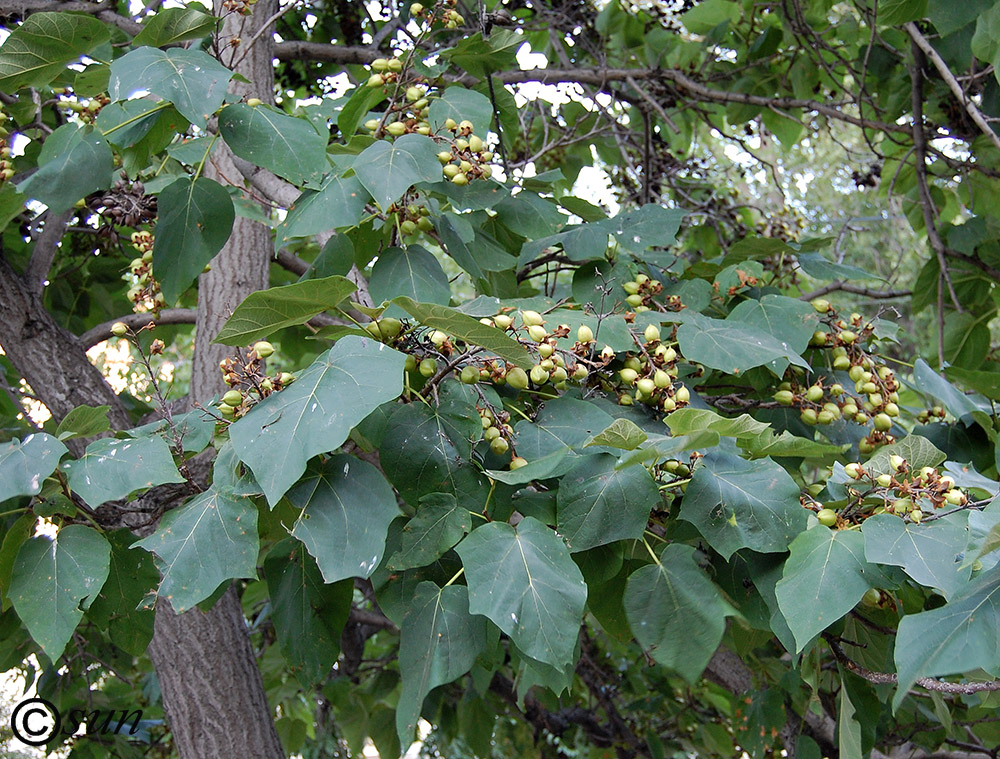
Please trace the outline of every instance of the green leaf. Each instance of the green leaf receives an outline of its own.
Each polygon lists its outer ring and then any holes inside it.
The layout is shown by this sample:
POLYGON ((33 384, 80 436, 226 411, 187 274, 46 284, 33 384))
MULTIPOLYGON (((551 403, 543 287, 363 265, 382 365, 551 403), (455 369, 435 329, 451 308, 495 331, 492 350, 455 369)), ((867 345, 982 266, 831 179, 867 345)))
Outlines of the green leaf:
POLYGON ((385 99, 386 95, 382 88, 370 88, 362 86, 351 91, 349 98, 338 114, 337 124, 346 142, 357 132, 357 126, 373 106, 385 99))
POLYGON ((862 749, 862 742, 861 727, 855 716, 856 712, 851 700, 846 686, 841 686, 838 699, 837 720, 837 740, 840 759, 864 759, 864 753, 862 749))
POLYGON ((204 128, 208 120, 222 105, 232 72, 202 50, 177 47, 165 51, 150 47, 140 47, 115 60, 111 65, 111 75, 108 89, 112 100, 126 100, 139 91, 146 90, 170 102, 190 123, 204 128))
POLYGON ((10 593, 14 608, 31 635, 53 663, 57 661, 87 608, 91 605, 107 579, 110 559, 110 546, 100 533, 85 525, 70 525, 60 529, 54 537, 39 535, 22 544, 13 568, 10 593))
MULTIPOLYGON (((469 461, 472 450, 472 424, 464 424, 442 413, 436 413, 422 404, 407 404, 396 409, 391 417, 380 446, 380 461, 386 474, 404 500, 415 506, 426 493, 454 493, 463 508, 480 511, 485 508, 489 490, 486 479, 469 461)), ((466 405, 465 421, 475 423, 478 418, 474 406, 466 405)))
POLYGON ((166 301, 173 304, 229 240, 235 218, 235 209, 230 195, 219 183, 204 177, 191 180, 186 177, 174 181, 160 193, 158 201, 157 239, 154 254, 154 266, 166 301))
POLYGON ((114 168, 112 151, 107 142, 94 127, 88 125, 80 127, 74 124, 65 124, 50 135, 43 145, 38 159, 40 169, 16 186, 19 192, 48 206, 55 214, 69 209, 81 198, 95 191, 108 188, 111 183, 111 175, 114 168))
POLYGON ((637 640, 655 661, 679 673, 692 685, 698 680, 721 641, 725 628, 725 617, 736 613, 697 564, 692 545, 668 544, 660 551, 658 563, 642 567, 630 575, 625 588, 624 607, 629 624, 637 640))
POLYGON ((445 493, 431 493, 421 498, 416 513, 403 528, 399 550, 387 561, 387 567, 394 571, 425 566, 436 560, 456 544, 471 528, 471 512, 460 505, 454 495, 445 493))
POLYGON ((636 539, 641 537, 646 526, 651 508, 659 503, 659 492, 651 474, 643 466, 633 466, 616 470, 617 458, 607 453, 584 458, 562 478, 557 494, 557 528, 568 544, 573 553, 624 539, 636 539))
POLYGON ((796 257, 800 267, 808 276, 821 281, 834 281, 867 280, 880 279, 877 275, 871 274, 857 267, 831 262, 820 254, 815 252, 799 253, 796 257))
POLYGON ((800 490, 783 468, 766 458, 750 462, 724 451, 711 451, 702 460, 702 465, 695 471, 684 495, 679 517, 695 525, 713 548, 727 559, 740 548, 749 548, 762 553, 786 551, 790 541, 807 525, 808 513, 799 502, 800 490))
POLYGON ((453 584, 440 589, 433 582, 422 582, 417 586, 409 609, 401 624, 399 650, 399 666, 402 688, 396 712, 396 725, 401 746, 407 747, 413 740, 415 729, 427 694, 436 687, 451 682, 470 670, 487 643, 487 624, 484 618, 470 613, 469 592, 466 587, 453 584))
POLYGON ((973 370, 951 366, 946 369, 946 377, 953 382, 957 382, 983 395, 992 400, 1000 400, 1000 372, 973 370))
POLYGON ((454 85, 447 88, 439 98, 433 100, 430 106, 428 120, 433 131, 438 131, 449 117, 457 123, 467 120, 473 123, 473 133, 485 139, 489 131, 493 115, 492 103, 485 95, 458 85, 454 85))
POLYGON ((464 565, 469 591, 471 613, 487 615, 524 653, 561 671, 572 665, 577 638, 588 591, 581 573, 563 542, 554 532, 532 517, 525 517, 515 528, 505 523, 493 522, 477 528, 456 547, 464 565))
POLYGON ((867 518, 862 525, 862 532, 865 538, 865 555, 868 562, 900 566, 914 580, 924 586, 938 589, 945 598, 950 598, 967 586, 971 575, 971 566, 962 566, 962 561, 969 539, 966 514, 958 514, 917 525, 892 514, 884 513, 867 518))
POLYGON ((928 611, 904 616, 899 624, 895 647, 895 662, 898 675, 898 688, 893 700, 893 709, 897 709, 918 678, 967 673, 981 668, 994 675, 1000 674, 997 664, 1000 660, 1000 638, 996 635, 1000 625, 1000 567, 996 567, 975 580, 944 606, 928 611))
POLYGON ((192 8, 164 8, 145 20, 139 33, 132 41, 134 47, 146 46, 159 47, 204 37, 216 29, 217 18, 192 8))
POLYGON ((0 502, 22 495, 38 495, 41 491, 42 481, 55 470, 61 457, 67 452, 67 448, 57 439, 45 433, 35 433, 27 436, 22 442, 15 439, 0 445, 0 502))
POLYGON ((755 438, 768 431, 770 427, 767 423, 758 421, 746 414, 733 418, 724 417, 709 409, 698 409, 687 407, 675 411, 665 418, 668 427, 673 435, 684 435, 705 430, 713 431, 724 437, 745 438, 751 437, 755 438))
POLYGON ((238 306, 215 338, 213 342, 232 346, 249 345, 285 327, 302 324, 318 314, 337 306, 357 289, 354 283, 342 276, 334 276, 321 279, 310 279, 287 285, 253 292, 238 306))
POLYGON ((473 317, 446 306, 417 302, 408 297, 400 296, 391 300, 426 327, 443 331, 452 336, 468 343, 482 347, 511 364, 525 369, 529 369, 535 364, 524 347, 517 341, 507 335, 503 330, 483 324, 473 317))
POLYGON ((918 471, 927 466, 936 467, 946 459, 946 455, 935 447, 928 439, 919 435, 910 435, 895 443, 881 448, 864 464, 864 468, 876 475, 883 474, 893 474, 897 471, 891 466, 890 457, 894 455, 899 455, 907 461, 912 471, 918 471))
POLYGON ((404 295, 418 303, 449 305, 451 290, 449 280, 435 256, 420 245, 410 245, 405 248, 393 247, 381 252, 373 267, 369 281, 369 291, 374 302, 379 303, 404 295))
POLYGON ((167 483, 185 482, 174 463, 170 449, 162 438, 154 436, 135 439, 123 439, 103 438, 88 445, 83 456, 79 460, 65 462, 61 468, 67 472, 71 490, 95 508, 105 502, 124 498, 134 491, 167 483))
POLYGON ((806 349, 813 334, 817 329, 819 315, 810 304, 797 299, 779 295, 769 294, 758 300, 746 300, 734 307, 726 320, 764 331, 780 342, 788 352, 798 354, 806 349))
POLYGON ((101 109, 95 122, 102 135, 111 143, 122 148, 130 147, 144 138, 153 128, 164 113, 174 110, 161 103, 142 98, 135 100, 111 103, 101 109))
POLYGON ((319 453, 336 450, 346 439, 351 429, 382 403, 398 397, 403 388, 404 356, 376 341, 347 335, 305 369, 294 383, 280 392, 270 395, 229 428, 230 438, 240 459, 250 467, 272 507, 305 471, 308 459, 319 453))
POLYGON ((136 538, 129 530, 123 529, 105 534, 111 546, 108 577, 97 597, 90 608, 88 618, 107 629, 113 643, 134 656, 143 656, 152 637, 154 612, 152 606, 141 603, 158 585, 160 577, 150 554, 144 551, 131 550, 136 538))
POLYGON ((677 336, 681 351, 686 359, 729 374, 738 375, 747 370, 782 358, 797 366, 809 367, 799 355, 785 344, 758 328, 724 320, 713 319, 696 313, 691 315, 678 329, 677 336))
POLYGON ((589 439, 583 446, 584 448, 594 446, 606 446, 626 450, 633 450, 637 448, 648 439, 648 435, 631 420, 621 418, 616 420, 601 432, 589 439))
POLYGON ((856 531, 828 529, 818 526, 802 532, 792 541, 781 579, 775 589, 778 604, 795 639, 797 653, 801 651, 811 639, 853 609, 880 576, 876 568, 867 562, 864 555, 864 536, 856 531))
POLYGON ((94 407, 83 405, 75 408, 68 413, 59 424, 56 431, 57 437, 61 440, 90 437, 111 429, 107 414, 111 407, 106 405, 94 407))
POLYGON ((355 457, 335 454, 321 463, 317 460, 311 463, 305 475, 288 493, 288 500, 297 508, 302 510, 292 529, 292 535, 301 541, 316 559, 326 583, 354 577, 368 578, 379 563, 383 555, 388 526, 399 514, 394 493, 382 474, 372 465, 355 457))
POLYGON ((11 93, 24 86, 39 87, 47 85, 63 73, 66 64, 75 61, 110 40, 110 32, 107 26, 91 15, 57 12, 32 13, 19 26, 15 26, 0 49, 0 90, 11 93))
POLYGON ((350 611, 353 594, 353 581, 326 584, 314 560, 296 540, 286 539, 278 543, 270 552, 264 563, 264 569, 271 601, 271 619, 278 642, 289 669, 299 682, 307 688, 324 682, 339 657, 341 636, 350 611))
POLYGON ((437 158, 438 149, 432 138, 417 134, 406 134, 391 143, 385 140, 379 140, 364 150, 354 164, 354 170, 363 186, 367 189, 383 211, 400 199, 411 186, 422 181, 432 182, 441 179, 441 165, 437 158))
POLYGON ((881 0, 878 4, 878 19, 879 25, 892 26, 901 25, 911 21, 915 21, 924 18, 927 12, 928 0, 881 0))
POLYGON ((253 107, 240 102, 224 108, 219 115, 219 133, 237 156, 256 165, 263 167, 297 185, 318 182, 329 167, 326 157, 327 138, 320 134, 307 120, 290 116, 272 107, 263 105, 253 107))
POLYGON ((365 205, 370 197, 356 177, 343 178, 332 175, 326 178, 319 190, 307 190, 292 204, 284 221, 277 227, 278 239, 283 242, 296 237, 306 237, 333 229, 351 227, 357 224, 364 214, 365 205))
POLYGON ((162 576, 158 594, 168 599, 176 614, 186 611, 212 595, 221 584, 232 579, 257 577, 256 563, 259 546, 257 531, 257 509, 248 498, 221 493, 213 488, 199 495, 180 507, 166 512, 154 533, 134 544, 154 554, 162 576))
MULTIPOLYGON (((562 474, 570 467, 577 456, 568 449, 582 446, 592 436, 609 427, 614 421, 611 416, 593 403, 565 397, 559 397, 539 405, 534 422, 522 421, 515 426, 516 441, 515 445, 519 455, 527 459, 530 465, 552 457, 565 458, 566 468, 557 473, 562 474)), ((520 469, 513 474, 521 473, 520 469)))
POLYGON ((196 409, 186 413, 172 415, 171 419, 173 430, 165 418, 127 431, 130 437, 140 438, 158 434, 172 445, 174 441, 174 432, 180 437, 183 450, 187 453, 198 453, 205 449, 212 441, 215 429, 216 421, 206 410, 196 409))
POLYGON ((495 205, 495 210, 499 221, 518 235, 529 238, 544 237, 554 233, 569 220, 566 215, 560 212, 557 205, 535 193, 523 191, 517 195, 505 198, 495 205))
POLYGON ((482 34, 475 33, 459 41, 447 54, 452 63, 464 72, 478 78, 485 78, 489 73, 504 70, 515 63, 517 50, 523 45, 524 38, 511 30, 494 28, 488 39, 484 39, 482 34))
POLYGON ((937 400, 954 416, 959 419, 970 413, 981 410, 991 414, 989 404, 981 404, 979 398, 964 394, 937 373, 922 359, 917 359, 914 366, 913 377, 913 383, 920 392, 937 400))

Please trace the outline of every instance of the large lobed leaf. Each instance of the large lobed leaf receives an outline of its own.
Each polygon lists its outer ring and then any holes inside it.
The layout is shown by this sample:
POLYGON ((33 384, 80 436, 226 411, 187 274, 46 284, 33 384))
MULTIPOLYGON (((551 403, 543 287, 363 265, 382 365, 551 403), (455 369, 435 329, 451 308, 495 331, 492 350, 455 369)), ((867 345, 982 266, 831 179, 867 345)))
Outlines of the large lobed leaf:
POLYGON ((250 467, 272 507, 305 471, 308 459, 319 453, 336 450, 346 439, 351 429, 382 403, 398 397, 403 388, 404 356, 375 340, 347 335, 313 362, 291 386, 266 398, 229 428, 231 441, 240 459, 250 467))
POLYGON ((438 147, 430 137, 417 134, 407 134, 391 142, 379 140, 364 150, 358 157, 354 165, 355 172, 362 185, 367 189, 384 212, 394 203, 398 201, 411 186, 419 182, 432 182, 441 179, 441 165, 437 158, 438 147))
POLYGON ((24 86, 39 87, 49 84, 65 70, 65 65, 92 51, 110 39, 110 29, 93 16, 53 12, 40 12, 31 15, 12 31, 0 49, 0 90, 11 93, 24 86))
POLYGON ((42 481, 55 470, 61 457, 67 452, 66 447, 57 439, 45 433, 35 433, 27 436, 22 442, 15 439, 0 445, 0 502, 22 495, 30 496, 40 494, 42 481))
POLYGON ((455 548, 463 562, 469 587, 470 611, 474 614, 484 614, 513 639, 518 648, 531 657, 562 671, 572 664, 581 620, 587 597, 587 587, 564 542, 550 529, 532 517, 525 517, 515 528, 505 523, 492 522, 476 529, 455 548))
POLYGON ((99 132, 90 125, 79 127, 74 124, 66 124, 60 127, 47 138, 38 156, 39 170, 17 185, 18 191, 47 205, 51 211, 58 213, 70 208, 80 199, 93 192, 110 187, 114 165, 111 148, 99 132))
POLYGON ((305 119, 293 117, 268 106, 253 106, 239 103, 227 107, 219 114, 219 132, 236 155, 254 164, 265 168, 297 185, 318 182, 329 167, 326 157, 327 140, 305 119))

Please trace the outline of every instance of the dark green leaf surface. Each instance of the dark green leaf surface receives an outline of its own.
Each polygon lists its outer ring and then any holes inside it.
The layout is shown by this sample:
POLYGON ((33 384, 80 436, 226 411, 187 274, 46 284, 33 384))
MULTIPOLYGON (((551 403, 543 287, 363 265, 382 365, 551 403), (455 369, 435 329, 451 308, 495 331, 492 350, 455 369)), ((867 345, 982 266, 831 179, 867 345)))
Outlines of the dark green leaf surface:
POLYGON ((311 279, 251 293, 236 309, 213 341, 231 346, 249 345, 285 327, 304 323, 318 314, 335 307, 356 290, 356 285, 345 277, 334 276, 321 279, 311 279))
POLYGON ((114 165, 111 148, 95 127, 64 124, 47 138, 39 155, 39 170, 16 186, 19 192, 46 205, 55 213, 69 209, 80 199, 93 192, 110 187, 114 165))
POLYGON ((798 299, 780 295, 769 294, 758 300, 746 300, 739 304, 731 311, 726 320, 765 332, 778 341, 790 352, 799 353, 805 350, 812 336, 819 324, 819 315, 811 305, 798 299))
POLYGON ((936 467, 946 459, 946 455, 935 447, 927 438, 917 435, 909 435, 898 442, 888 446, 881 447, 864 465, 865 470, 876 474, 896 474, 890 462, 890 456, 897 455, 903 457, 908 463, 910 470, 918 472, 925 466, 936 467))
POLYGON ((637 448, 648 439, 648 435, 637 425, 629 419, 619 418, 601 432, 595 435, 583 445, 583 447, 600 446, 606 446, 630 451, 637 448))
POLYGON ((671 543, 660 552, 659 563, 644 566, 630 575, 625 589, 624 606, 629 624, 637 640, 657 662, 679 673, 692 684, 696 682, 721 641, 725 628, 725 617, 734 613, 732 607, 723 600, 718 590, 696 563, 692 546, 671 543))
POLYGON ((103 406, 93 407, 84 405, 76 407, 65 416, 59 424, 56 431, 57 437, 62 440, 93 436, 106 431, 111 427, 107 416, 110 406, 103 406))
POLYGON ((878 582, 880 575, 875 567, 866 561, 864 553, 865 538, 858 532, 846 530, 832 530, 820 525, 799 534, 791 544, 790 555, 785 564, 782 577, 775 589, 778 604, 795 639, 797 653, 801 651, 813 637, 841 618, 857 605, 866 592, 878 582))
POLYGON ((93 16, 48 12, 32 13, 9 35, 0 49, 0 90, 11 93, 24 86, 40 87, 49 84, 64 70, 65 64, 76 60, 110 39, 110 32, 107 26, 93 16))
POLYGON ((222 104, 232 72, 220 64, 217 60, 201 50, 176 47, 165 51, 150 47, 140 47, 115 60, 111 65, 111 76, 108 90, 113 100, 125 100, 138 91, 145 90, 173 103, 176 109, 191 123, 203 127, 222 104))
POLYGON ((10 593, 14 608, 31 635, 52 662, 57 661, 86 609, 91 605, 107 579, 109 568, 110 546, 100 533, 85 525, 70 525, 63 528, 52 538, 41 535, 32 538, 22 544, 13 568, 10 593))
POLYGON ((289 209, 286 217, 277 228, 277 238, 283 242, 296 237, 305 237, 332 230, 356 225, 361 219, 370 196, 356 177, 339 177, 331 175, 322 184, 318 190, 308 190, 302 193, 289 209))
POLYGON ((457 543, 471 528, 472 515, 469 510, 459 505, 454 495, 443 493, 431 493, 422 498, 415 514, 403 528, 399 549, 387 562, 388 569, 395 571, 425 566, 436 560, 457 543))
POLYGON ((162 8, 144 22, 141 30, 133 40, 133 45, 140 46, 160 47, 185 41, 202 38, 215 30, 217 21, 213 16, 192 8, 162 8))
POLYGON ((561 671, 572 664, 578 632, 587 595, 586 584, 563 541, 551 530, 533 518, 527 517, 514 528, 507 524, 492 522, 474 530, 456 548, 463 562, 468 583, 471 613, 486 615, 528 655, 561 671))
POLYGON ((306 470, 306 462, 316 454, 336 450, 346 439, 351 429, 382 403, 396 398, 402 391, 403 355, 371 339, 347 336, 318 358, 287 388, 266 398, 229 428, 230 438, 240 459, 249 466, 272 507, 306 470))
POLYGON ((280 648, 291 672, 302 685, 307 687, 323 682, 339 657, 341 634, 349 614, 353 595, 353 581, 326 584, 314 560, 296 540, 286 538, 272 549, 264 563, 264 570, 272 605, 271 618, 280 648))
POLYGON ((727 558, 738 549, 749 548, 762 553, 785 551, 793 537, 806 527, 808 513, 799 503, 799 488, 783 468, 766 458, 749 462, 729 453, 714 451, 708 453, 694 474, 686 490, 681 507, 680 518, 693 523, 714 549, 727 558))
POLYGON ((33 433, 21 441, 14 439, 6 443, 0 444, 0 502, 22 495, 36 495, 41 492, 42 481, 55 470, 61 457, 68 452, 66 448, 58 439, 45 433, 33 433))
POLYGON ((383 211, 400 199, 411 186, 421 181, 432 182, 441 178, 441 165, 437 158, 438 147, 427 135, 407 134, 390 143, 384 140, 377 141, 361 153, 354 165, 355 172, 362 185, 367 189, 383 211))
POLYGON ((157 588, 160 578, 151 555, 143 550, 131 550, 137 538, 125 528, 105 534, 111 547, 108 577, 90 609, 88 617, 109 630, 112 642, 134 656, 143 656, 152 637, 154 612, 152 606, 142 603, 144 598, 157 588))
POLYGON ((899 625, 895 648, 895 660, 899 681, 898 689, 893 699, 893 706, 896 710, 918 678, 966 673, 981 668, 995 676, 1000 676, 1000 637, 996 634, 1000 626, 1000 567, 996 567, 978 578, 946 605, 929 611, 904 616, 899 625))
POLYGON ((467 120, 473 123, 473 133, 485 139, 490 127, 493 115, 492 103, 485 95, 458 85, 454 85, 447 88, 441 96, 433 100, 430 106, 428 120, 433 130, 439 130, 449 117, 457 123, 467 120))
POLYGON ((181 613, 211 596, 222 583, 231 579, 257 577, 256 565, 259 543, 257 532, 257 509, 248 498, 229 495, 210 489, 191 500, 183 506, 166 512, 154 533, 135 544, 156 555, 162 578, 158 593, 169 600, 175 612, 181 613))
POLYGON ((228 192, 218 183, 203 176, 192 181, 187 178, 181 178, 166 187, 159 195, 158 208, 157 236, 154 257, 154 268, 167 303, 174 303, 195 279, 229 239, 235 217, 233 202, 228 192))
POLYGON ((274 108, 262 105, 254 107, 241 103, 227 106, 219 115, 219 133, 237 156, 254 164, 265 168, 295 184, 317 183, 330 167, 326 158, 327 140, 307 120, 290 116, 274 108))
POLYGON ((354 577, 368 578, 382 559, 388 526, 399 514, 395 496, 382 474, 372 465, 355 457, 335 454, 323 462, 313 461, 302 479, 287 493, 288 500, 301 512, 292 529, 292 535, 300 540, 316 559, 326 583, 354 577))
POLYGON ((454 584, 440 589, 433 582, 422 582, 417 587, 409 609, 401 625, 399 651, 399 665, 402 689, 396 711, 396 726, 401 746, 408 746, 414 739, 414 732, 427 694, 436 687, 453 681, 471 669, 479 653, 487 646, 487 623, 483 617, 470 614, 469 592, 466 587, 454 584))
POLYGON ((767 364, 777 359, 785 359, 795 365, 804 367, 808 366, 798 354, 762 329, 727 320, 714 319, 693 313, 678 329, 677 336, 682 353, 686 359, 729 374, 738 375, 749 369, 767 364))
POLYGON ((885 513, 873 516, 863 521, 862 530, 865 540, 865 556, 869 562, 899 566, 914 580, 922 585, 939 590, 947 599, 967 587, 971 574, 971 565, 963 565, 962 559, 969 541, 968 518, 967 514, 957 514, 925 523, 915 524, 892 514, 885 513))
POLYGON ((105 502, 120 499, 137 490, 162 484, 185 482, 174 463, 169 447, 164 440, 157 436, 133 439, 122 439, 104 438, 91 443, 79 460, 66 462, 61 466, 68 474, 70 488, 92 506, 96 507, 105 502))
POLYGON ((641 537, 648 521, 650 510, 660 502, 659 492, 651 474, 642 466, 638 465, 616 470, 617 458, 607 453, 585 457, 562 478, 557 494, 557 528, 574 553, 618 540, 641 537))
MULTIPOLYGON (((404 295, 418 303, 449 305, 451 290, 448 278, 435 256, 420 245, 411 245, 404 248, 393 247, 381 253, 374 265, 369 280, 369 291, 374 303, 380 303, 404 295)), ((390 311, 398 309, 390 307, 390 311)))

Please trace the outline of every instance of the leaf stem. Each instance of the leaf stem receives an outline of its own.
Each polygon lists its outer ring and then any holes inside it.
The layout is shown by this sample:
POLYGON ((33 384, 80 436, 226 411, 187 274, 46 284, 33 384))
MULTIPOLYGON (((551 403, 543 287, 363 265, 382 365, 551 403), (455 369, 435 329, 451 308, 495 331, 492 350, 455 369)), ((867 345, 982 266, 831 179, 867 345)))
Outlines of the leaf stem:
POLYGON ((457 580, 464 574, 464 566, 458 570, 458 571, 445 585, 444 587, 447 587, 453 584, 457 580))
POLYGON ((147 111, 132 117, 110 128, 109 130, 102 132, 102 136, 106 137, 109 135, 122 128, 130 125, 152 114, 166 109, 171 106, 171 102, 165 101, 155 107, 147 111))

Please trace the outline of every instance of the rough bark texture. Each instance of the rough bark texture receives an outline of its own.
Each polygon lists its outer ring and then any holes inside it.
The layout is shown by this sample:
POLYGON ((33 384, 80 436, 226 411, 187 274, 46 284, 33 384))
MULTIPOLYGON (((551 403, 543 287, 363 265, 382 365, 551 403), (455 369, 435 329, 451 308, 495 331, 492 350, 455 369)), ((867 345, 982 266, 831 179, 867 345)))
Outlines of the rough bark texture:
MULTIPOLYGON (((177 616, 164 598, 158 599, 153 640, 149 650, 159 677, 165 709, 179 759, 201 759, 205 757, 251 757, 255 759, 278 759, 285 756, 280 744, 235 589, 231 587, 208 613, 196 609, 177 616)), ((218 364, 232 349, 211 342, 235 307, 249 294, 267 286, 271 243, 269 229, 237 215, 230 240, 212 262, 211 271, 200 276, 194 364, 191 387, 191 400, 206 402, 225 388, 218 364)), ((235 70, 252 82, 233 84, 234 92, 272 102, 271 34, 265 33, 256 38, 248 56, 238 47, 222 54, 223 63, 238 62, 235 70)), ((249 42, 275 9, 275 0, 262 0, 256 4, 251 18, 230 14, 219 38, 224 43, 235 36, 249 42)), ((220 145, 205 168, 205 175, 227 186, 243 179, 224 144, 220 145)), ((216 1, 216 15, 225 13, 216 1)))

